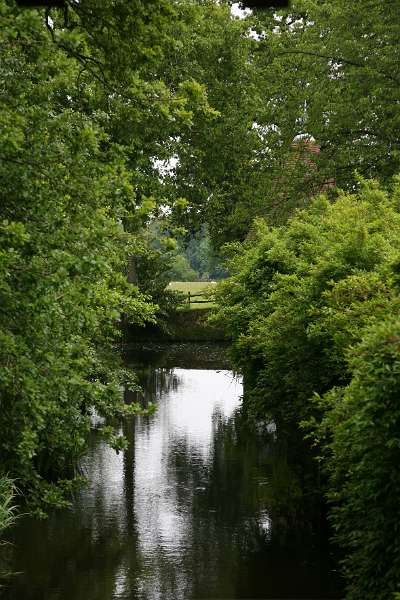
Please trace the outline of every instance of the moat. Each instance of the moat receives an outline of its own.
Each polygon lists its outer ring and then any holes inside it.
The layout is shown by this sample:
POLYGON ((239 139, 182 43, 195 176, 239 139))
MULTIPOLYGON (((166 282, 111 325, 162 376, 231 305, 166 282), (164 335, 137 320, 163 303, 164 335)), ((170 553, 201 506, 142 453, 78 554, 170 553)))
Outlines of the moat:
POLYGON ((12 569, 17 572, 3 596, 8 600, 166 600, 258 598, 273 599, 324 599, 340 597, 338 580, 325 529, 296 518, 290 504, 296 501, 297 481, 287 458, 288 441, 278 440, 273 423, 253 426, 243 419, 241 412, 242 381, 229 368, 222 347, 182 345, 160 349, 140 348, 128 353, 128 363, 140 373, 144 403, 154 401, 158 408, 152 415, 133 418, 122 428, 130 443, 128 450, 118 455, 93 434, 90 450, 81 465, 90 483, 77 494, 70 509, 53 513, 46 522, 23 517, 14 531, 12 569))

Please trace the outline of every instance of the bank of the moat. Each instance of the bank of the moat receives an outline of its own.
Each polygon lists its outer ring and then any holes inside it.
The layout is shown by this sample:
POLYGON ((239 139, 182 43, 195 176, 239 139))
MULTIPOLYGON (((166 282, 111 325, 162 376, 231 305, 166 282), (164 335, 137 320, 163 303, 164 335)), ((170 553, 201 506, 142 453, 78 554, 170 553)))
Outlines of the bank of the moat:
POLYGON ((150 346, 132 346, 127 353, 127 363, 138 371, 145 401, 150 399, 158 405, 153 415, 131 419, 122 428, 130 443, 127 451, 117 455, 94 434, 89 452, 81 464, 90 484, 76 496, 71 509, 52 514, 46 522, 23 518, 14 532, 14 555, 11 567, 19 572, 3 595, 5 600, 167 600, 259 598, 323 599, 340 597, 339 586, 320 508, 313 500, 308 507, 300 471, 291 461, 290 440, 279 440, 272 423, 254 427, 241 417, 242 382, 229 370, 223 348, 213 345, 150 346))
POLYGON ((150 342, 154 342, 174 344, 185 342, 199 343, 206 342, 228 342, 230 338, 224 330, 209 322, 210 311, 206 308, 179 309, 173 313, 163 322, 162 326, 158 325, 148 324, 142 327, 127 327, 126 332, 126 341, 128 345, 133 341, 137 341, 145 343, 150 342))

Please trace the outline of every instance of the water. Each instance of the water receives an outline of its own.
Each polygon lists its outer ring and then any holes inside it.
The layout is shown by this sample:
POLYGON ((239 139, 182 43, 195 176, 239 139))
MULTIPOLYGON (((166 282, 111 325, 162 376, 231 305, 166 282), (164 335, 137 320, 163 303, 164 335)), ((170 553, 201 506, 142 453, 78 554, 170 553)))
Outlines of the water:
POLYGON ((205 353, 192 355, 186 346, 163 355, 139 352, 147 367, 140 372, 146 399, 156 401, 158 408, 153 415, 132 419, 123 428, 130 442, 129 450, 118 455, 94 435, 83 467, 89 479, 89 485, 78 494, 71 509, 53 514, 47 521, 22 520, 15 532, 13 569, 19 572, 3 596, 9 600, 167 600, 259 598, 338 598, 336 577, 323 530, 314 526, 318 521, 305 506, 299 475, 288 463, 287 444, 278 440, 272 423, 255 429, 244 423, 240 414, 242 382, 226 369, 226 362, 206 348, 205 353), (158 366, 172 361, 178 366, 158 366))

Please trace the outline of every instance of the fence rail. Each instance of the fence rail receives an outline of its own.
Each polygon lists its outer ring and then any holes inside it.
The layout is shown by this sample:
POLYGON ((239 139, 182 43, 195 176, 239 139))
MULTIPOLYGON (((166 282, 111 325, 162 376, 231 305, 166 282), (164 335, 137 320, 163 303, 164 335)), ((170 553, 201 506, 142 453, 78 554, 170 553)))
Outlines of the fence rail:
POLYGON ((205 303, 209 303, 209 304, 213 303, 213 300, 209 298, 209 295, 204 293, 191 293, 189 290, 186 295, 185 302, 184 301, 185 306, 186 304, 190 307, 191 303, 194 304, 205 303), (195 298, 204 298, 203 300, 199 299, 193 300, 195 298))

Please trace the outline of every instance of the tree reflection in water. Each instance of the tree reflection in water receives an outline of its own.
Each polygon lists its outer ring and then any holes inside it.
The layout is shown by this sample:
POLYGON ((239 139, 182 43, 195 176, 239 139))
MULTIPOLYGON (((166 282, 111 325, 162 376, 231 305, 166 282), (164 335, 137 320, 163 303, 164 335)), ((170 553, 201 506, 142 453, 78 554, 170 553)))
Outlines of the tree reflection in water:
POLYGON ((336 598, 318 506, 313 491, 314 473, 302 452, 270 429, 252 426, 241 414, 242 383, 225 370, 153 368, 148 366, 140 372, 143 402, 157 402, 158 408, 154 414, 134 419, 125 424, 123 430, 131 443, 125 453, 116 455, 95 436, 84 466, 91 482, 77 497, 71 510, 55 514, 46 523, 25 519, 15 531, 15 568, 25 572, 16 579, 5 597, 11 600, 107 600, 111 599, 144 600, 211 598, 336 598))

